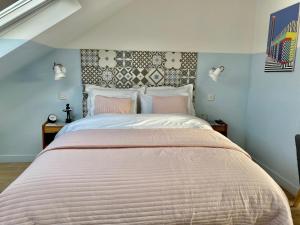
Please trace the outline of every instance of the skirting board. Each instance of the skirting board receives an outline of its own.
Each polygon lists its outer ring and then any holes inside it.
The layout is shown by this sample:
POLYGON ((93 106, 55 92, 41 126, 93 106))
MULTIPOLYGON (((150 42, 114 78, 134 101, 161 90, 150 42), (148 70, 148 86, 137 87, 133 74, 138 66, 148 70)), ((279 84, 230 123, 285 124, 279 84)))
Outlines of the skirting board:
POLYGON ((287 180, 283 177, 277 172, 272 169, 263 163, 254 158, 252 159, 258 164, 274 179, 279 185, 287 190, 287 191, 295 196, 296 196, 297 192, 300 187, 294 184, 287 180))
POLYGON ((17 162, 31 162, 35 159, 36 155, 0 155, 0 163, 4 163, 17 162))

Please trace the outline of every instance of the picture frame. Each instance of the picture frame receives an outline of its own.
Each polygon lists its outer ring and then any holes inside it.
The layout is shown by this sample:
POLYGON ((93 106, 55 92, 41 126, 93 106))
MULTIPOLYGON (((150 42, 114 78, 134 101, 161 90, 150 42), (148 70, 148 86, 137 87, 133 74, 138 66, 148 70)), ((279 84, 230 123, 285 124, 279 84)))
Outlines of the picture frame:
POLYGON ((293 72, 295 68, 297 48, 299 27, 299 11, 300 3, 298 3, 281 10, 271 14, 270 17, 268 39, 266 54, 265 68, 265 72, 293 72))

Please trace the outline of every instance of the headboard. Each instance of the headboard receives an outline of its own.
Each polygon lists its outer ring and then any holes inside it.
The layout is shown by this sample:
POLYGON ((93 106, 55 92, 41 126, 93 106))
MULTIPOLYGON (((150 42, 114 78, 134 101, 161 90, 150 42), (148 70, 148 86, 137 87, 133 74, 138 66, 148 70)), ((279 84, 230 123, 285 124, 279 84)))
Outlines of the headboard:
POLYGON ((193 52, 169 52, 135 51, 121 51, 109 50, 87 49, 81 49, 81 73, 83 88, 83 116, 85 117, 87 113, 87 94, 85 91, 85 84, 92 84, 104 87, 117 88, 126 88, 148 86, 148 87, 165 86, 172 86, 176 87, 188 84, 194 84, 196 79, 197 63, 197 53, 193 52))

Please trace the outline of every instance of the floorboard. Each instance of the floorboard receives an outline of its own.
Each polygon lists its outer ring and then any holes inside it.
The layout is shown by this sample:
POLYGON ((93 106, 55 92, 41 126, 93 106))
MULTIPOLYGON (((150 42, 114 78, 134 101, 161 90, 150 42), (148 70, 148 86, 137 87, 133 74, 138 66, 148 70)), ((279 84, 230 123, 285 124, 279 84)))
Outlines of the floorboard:
POLYGON ((30 165, 30 163, 0 163, 0 192, 1 192, 11 183, 30 165))
MULTIPOLYGON (((300 225, 300 207, 297 208, 293 208, 292 206, 291 211, 293 219, 294 225, 300 225)), ((288 192, 284 190, 287 197, 290 203, 291 206, 294 201, 294 196, 289 193, 288 192)))

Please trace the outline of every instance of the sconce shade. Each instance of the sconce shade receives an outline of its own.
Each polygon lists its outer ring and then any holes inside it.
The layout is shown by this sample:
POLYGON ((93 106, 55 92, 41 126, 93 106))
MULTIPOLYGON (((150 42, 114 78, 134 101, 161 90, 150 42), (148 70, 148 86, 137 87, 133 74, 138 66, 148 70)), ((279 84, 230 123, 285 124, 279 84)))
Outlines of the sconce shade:
POLYGON ((66 77, 66 69, 62 64, 58 64, 54 63, 53 69, 55 77, 55 80, 60 80, 66 77))
POLYGON ((220 75, 224 70, 225 68, 224 66, 220 66, 216 68, 213 67, 209 72, 209 75, 213 81, 217 82, 220 75))

